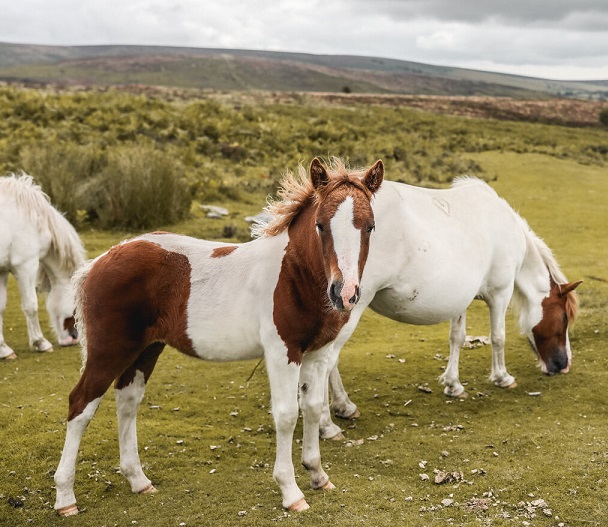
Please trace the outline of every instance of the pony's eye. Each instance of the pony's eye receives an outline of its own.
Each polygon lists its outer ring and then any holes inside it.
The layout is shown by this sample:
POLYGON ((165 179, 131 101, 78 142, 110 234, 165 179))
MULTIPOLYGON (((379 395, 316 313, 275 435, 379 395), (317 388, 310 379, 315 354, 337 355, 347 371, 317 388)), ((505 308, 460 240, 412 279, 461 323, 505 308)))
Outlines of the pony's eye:
POLYGON ((316 222, 316 226, 317 230, 321 233, 324 232, 325 229, 322 223, 318 222, 316 222))
POLYGON ((375 229, 375 224, 371 224, 373 225, 368 226, 367 231, 367 233, 370 233, 374 231, 375 229))

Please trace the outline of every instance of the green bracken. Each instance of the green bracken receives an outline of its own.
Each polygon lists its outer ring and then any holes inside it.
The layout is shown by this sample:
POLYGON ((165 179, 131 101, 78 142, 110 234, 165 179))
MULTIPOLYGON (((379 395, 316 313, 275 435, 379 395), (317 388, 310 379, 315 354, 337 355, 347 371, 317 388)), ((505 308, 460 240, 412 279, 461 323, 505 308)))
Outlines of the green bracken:
MULTIPOLYGON (((49 94, 0 89, 0 159, 4 169, 19 169, 23 153, 37 144, 67 144, 110 151, 139 144, 141 131, 151 122, 150 140, 181 163, 195 199, 188 218, 153 225, 158 228, 209 238, 221 238, 224 225, 235 225, 238 239, 247 239, 245 216, 259 211, 282 170, 317 155, 342 155, 358 165, 385 158, 389 178, 418 181, 408 167, 422 167, 424 184, 442 185, 471 166, 517 209, 552 249, 569 280, 583 279, 579 319, 571 334, 574 363, 569 375, 543 377, 513 315, 507 319, 507 366, 518 382, 517 389, 503 390, 489 384, 490 350, 486 347, 463 351, 460 371, 470 396, 463 400, 447 400, 437 382, 448 355, 448 324, 424 327, 398 324, 368 311, 343 352, 340 363, 345 386, 363 414, 357 422, 344 422, 346 442, 321 442, 322 459, 337 491, 325 493, 309 490, 305 469, 295 469, 312 509, 302 514, 285 513, 272 474, 275 441, 264 365, 248 380, 257 362, 219 364, 198 362, 167 348, 150 382, 139 415, 139 445, 144 468, 160 492, 154 495, 133 495, 118 470, 116 419, 112 397, 109 393, 82 439, 75 488, 81 515, 63 520, 54 513, 53 475, 63 446, 68 394, 79 377, 80 359, 78 348, 57 349, 49 354, 30 353, 15 280, 9 279, 9 304, 4 319, 4 335, 18 355, 18 360, 0 362, 0 524, 10 526, 238 526, 297 525, 510 526, 602 526, 608 517, 608 427, 605 388, 608 384, 607 321, 608 176, 605 156, 596 147, 606 142, 605 131, 441 117, 403 108, 284 106, 276 105, 241 107, 223 100, 181 101, 147 100, 142 97, 94 93, 49 94), (207 219, 196 205, 212 188, 213 202, 230 208, 228 220, 207 219), (435 470, 461 473, 465 480, 435 485, 435 470), (134 130, 132 139, 117 139, 117 123, 134 130), (9 110, 11 99, 26 117, 18 120, 9 110), (54 108, 62 109, 63 118, 51 123, 54 108), (172 140, 160 141, 161 130, 172 134, 172 140), (222 153, 220 144, 232 145, 233 151, 222 153), (81 142, 66 139, 72 132, 81 142), (184 122, 199 126, 192 132, 184 122)), ((138 230, 107 231, 92 227, 91 219, 83 219, 81 235, 92 257, 138 230)), ((476 301, 468 311, 468 334, 488 334, 487 309, 476 301)), ((49 326, 41 299, 42 327, 49 326)), ((301 423, 294 437, 301 437, 301 423)))

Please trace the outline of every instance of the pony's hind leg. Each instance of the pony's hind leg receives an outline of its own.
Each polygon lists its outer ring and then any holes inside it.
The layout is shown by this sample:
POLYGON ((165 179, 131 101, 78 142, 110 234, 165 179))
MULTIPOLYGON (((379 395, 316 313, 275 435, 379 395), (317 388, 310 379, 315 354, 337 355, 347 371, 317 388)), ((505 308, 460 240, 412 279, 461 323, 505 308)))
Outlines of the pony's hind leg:
POLYGON ((7 293, 8 271, 0 271, 0 359, 15 359, 16 355, 12 349, 5 343, 3 332, 3 317, 7 303, 7 293))
POLYGON ((138 408, 144 397, 145 386, 154 368, 158 358, 165 344, 157 343, 146 348, 134 363, 115 381, 115 393, 118 421, 120 456, 120 468, 122 473, 128 480, 134 493, 148 493, 156 491, 150 480, 145 475, 142 469, 138 451, 136 425, 136 417, 138 408))
POLYGON ((97 368, 85 367, 81 378, 70 394, 68 418, 66 437, 60 461, 54 476, 56 487, 56 501, 54 507, 60 515, 65 516, 73 515, 78 513, 74 491, 75 469, 78 451, 83 434, 94 415, 102 398, 114 379, 114 375, 103 375, 97 368))
POLYGON ((323 347, 320 351, 304 353, 300 374, 299 395, 304 424, 303 437, 302 464, 310 473, 312 489, 318 489, 329 490, 335 488, 322 468, 319 444, 319 425, 324 403, 325 383, 327 369, 328 355, 328 349, 323 347))
POLYGON ((447 367, 444 373, 439 377, 439 381, 445 385, 444 392, 446 395, 454 397, 466 397, 466 393, 464 388, 459 379, 459 361, 460 351, 466 338, 466 311, 450 320, 450 353, 447 367))
POLYGON ((35 282, 38 270, 38 261, 34 262, 28 262, 15 270, 14 275, 17 280, 22 299, 22 308, 26 318, 27 328, 30 348, 35 351, 44 352, 48 352, 53 350, 53 346, 44 336, 41 329, 38 314, 38 299, 36 293, 36 284, 35 282))

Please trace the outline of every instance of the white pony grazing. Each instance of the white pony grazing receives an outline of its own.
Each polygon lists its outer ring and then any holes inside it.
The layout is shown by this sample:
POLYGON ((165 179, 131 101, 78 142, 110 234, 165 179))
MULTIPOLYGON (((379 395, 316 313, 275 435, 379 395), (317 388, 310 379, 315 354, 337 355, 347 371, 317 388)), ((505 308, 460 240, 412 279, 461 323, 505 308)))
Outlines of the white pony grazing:
MULTIPOLYGON (((333 411, 340 417, 356 417, 358 413, 343 387, 337 367, 338 353, 354 330, 366 306, 394 320, 421 326, 450 320, 450 357, 446 370, 440 377, 446 396, 466 396, 459 380, 458 360, 460 348, 464 342, 466 309, 474 299, 482 299, 489 306, 492 350, 491 380, 499 387, 514 386, 515 380, 506 369, 504 357, 506 310, 513 295, 520 313, 520 326, 538 357, 541 370, 546 374, 566 373, 571 365, 571 352, 567 326, 574 321, 578 302, 574 290, 581 282, 568 283, 547 246, 526 223, 490 186, 475 178, 457 178, 451 189, 433 191, 386 180, 372 202, 378 231, 371 241, 368 261, 361 282, 361 298, 336 340, 329 366, 333 411)), ((340 428, 331 421, 327 398, 320 433, 325 438, 341 438, 340 428)))
POLYGON ((12 175, 0 178, 0 359, 16 358, 15 353, 5 342, 2 330, 2 320, 6 307, 8 274, 12 273, 16 278, 22 298, 22 307, 26 317, 30 348, 36 351, 52 351, 52 344, 43 336, 38 317, 38 299, 36 293, 37 283, 40 290, 48 292, 46 304, 52 327, 56 334, 59 345, 66 346, 78 343, 78 338, 74 323, 74 303, 70 286, 70 278, 76 268, 84 262, 85 252, 81 241, 72 225, 51 205, 49 199, 33 181, 31 175, 12 175))

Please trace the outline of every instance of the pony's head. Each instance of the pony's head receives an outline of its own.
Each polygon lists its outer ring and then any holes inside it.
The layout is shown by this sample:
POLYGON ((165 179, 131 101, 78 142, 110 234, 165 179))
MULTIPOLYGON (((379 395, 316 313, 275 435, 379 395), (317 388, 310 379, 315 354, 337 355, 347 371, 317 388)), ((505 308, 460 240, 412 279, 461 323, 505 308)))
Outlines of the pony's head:
POLYGON ((360 174, 349 174, 340 164, 341 172, 330 174, 323 164, 316 157, 311 163, 309 171, 317 205, 314 218, 318 238, 323 256, 325 272, 328 283, 327 295, 333 308, 344 311, 351 311, 360 298, 360 279, 368 256, 370 236, 375 227, 373 211, 370 202, 372 196, 379 188, 383 180, 384 168, 382 161, 378 160, 374 165, 360 174))
POLYGON ((542 302, 542 319, 527 333, 530 342, 539 359, 540 366, 543 373, 550 375, 557 373, 567 373, 571 367, 572 356, 568 333, 568 327, 573 324, 577 313, 578 299, 574 291, 583 281, 562 284, 558 284, 551 280, 550 294, 542 302))
POLYGON ((46 305, 51 325, 57 337, 59 346, 70 346, 79 343, 79 337, 75 322, 74 311, 74 299, 69 279, 55 279, 51 282, 48 275, 41 269, 38 279, 38 289, 43 292, 48 292, 46 301, 46 305))

